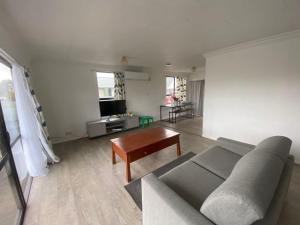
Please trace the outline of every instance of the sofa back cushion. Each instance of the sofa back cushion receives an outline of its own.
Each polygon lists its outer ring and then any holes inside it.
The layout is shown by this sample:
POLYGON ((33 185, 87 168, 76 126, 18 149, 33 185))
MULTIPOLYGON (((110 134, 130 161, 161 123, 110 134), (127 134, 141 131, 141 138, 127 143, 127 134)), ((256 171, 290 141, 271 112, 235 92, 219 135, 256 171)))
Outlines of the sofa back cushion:
POLYGON ((278 157, 285 163, 289 155, 290 149, 292 142, 289 138, 282 136, 273 136, 263 140, 263 141, 258 144, 254 150, 255 151, 257 151, 269 153, 274 155, 278 157))
POLYGON ((258 220, 263 218, 273 197, 273 195, 277 187, 284 164, 281 158, 269 153, 268 151, 251 151, 239 160, 235 166, 231 174, 223 184, 218 187, 215 191, 210 194, 201 207, 200 211, 217 225, 232 225, 236 224, 243 225, 249 225, 258 220))
POLYGON ((248 153, 255 148, 255 145, 251 145, 246 143, 241 142, 226 138, 222 137, 219 137, 217 140, 217 145, 221 147, 229 150, 233 152, 242 156, 243 156, 248 153))

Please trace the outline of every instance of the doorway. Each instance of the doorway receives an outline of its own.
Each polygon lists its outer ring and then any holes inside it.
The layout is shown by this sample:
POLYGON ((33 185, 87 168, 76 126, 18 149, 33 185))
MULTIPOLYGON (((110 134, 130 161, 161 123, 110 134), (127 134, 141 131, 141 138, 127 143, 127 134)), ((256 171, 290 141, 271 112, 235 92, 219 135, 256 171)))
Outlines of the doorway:
POLYGON ((194 112, 196 120, 195 123, 190 125, 190 128, 202 136, 203 122, 203 114, 204 98, 205 80, 194 80, 187 82, 187 100, 193 103, 194 107, 194 112))
POLYGON ((185 99, 179 106, 184 105, 191 105, 193 117, 189 116, 191 111, 187 111, 185 107, 183 111, 183 118, 178 117, 175 122, 170 122, 170 118, 169 120, 165 119, 168 118, 168 113, 173 110, 174 111, 178 109, 178 104, 172 105, 173 99, 174 94, 176 97, 176 92, 178 84, 175 77, 166 76, 166 96, 164 102, 164 104, 160 106, 160 123, 161 125, 173 128, 177 130, 196 135, 202 136, 203 118, 203 108, 204 96, 205 80, 186 80, 186 88, 183 88, 185 93, 185 99), (167 108, 167 110, 163 111, 162 108, 167 108))

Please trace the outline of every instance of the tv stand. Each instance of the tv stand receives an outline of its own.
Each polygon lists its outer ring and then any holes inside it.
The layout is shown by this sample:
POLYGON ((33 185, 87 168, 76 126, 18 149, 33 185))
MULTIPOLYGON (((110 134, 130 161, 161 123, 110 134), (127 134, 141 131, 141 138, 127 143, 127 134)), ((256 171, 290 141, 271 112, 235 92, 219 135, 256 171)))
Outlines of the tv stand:
POLYGON ((139 120, 138 116, 131 116, 133 117, 127 116, 123 116, 121 117, 114 117, 106 119, 102 119, 94 121, 88 122, 87 125, 87 129, 88 137, 92 138, 110 134, 123 131, 134 128, 139 127, 139 120))
MULTIPOLYGON (((121 120, 122 117, 108 117, 106 120, 106 122, 111 122, 119 120, 121 120)), ((101 121, 104 121, 106 119, 101 119, 101 121)))

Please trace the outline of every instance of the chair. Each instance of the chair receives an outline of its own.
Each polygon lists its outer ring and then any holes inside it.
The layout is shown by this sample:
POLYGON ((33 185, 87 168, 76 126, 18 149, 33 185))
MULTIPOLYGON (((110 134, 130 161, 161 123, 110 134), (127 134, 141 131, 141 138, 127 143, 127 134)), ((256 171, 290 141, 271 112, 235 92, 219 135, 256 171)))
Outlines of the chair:
POLYGON ((139 116, 140 125, 143 129, 145 126, 145 124, 146 120, 148 125, 151 125, 149 124, 154 122, 154 118, 151 116, 139 116))

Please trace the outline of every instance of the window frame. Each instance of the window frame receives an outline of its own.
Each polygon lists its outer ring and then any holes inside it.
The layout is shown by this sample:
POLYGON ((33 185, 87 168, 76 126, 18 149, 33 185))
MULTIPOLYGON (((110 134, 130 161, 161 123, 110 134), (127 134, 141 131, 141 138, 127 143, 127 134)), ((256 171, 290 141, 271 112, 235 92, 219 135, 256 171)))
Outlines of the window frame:
MULTIPOLYGON (((114 72, 108 71, 96 71, 97 87, 98 91, 98 97, 99 101, 112 100, 116 99, 115 98, 115 96, 111 97, 100 97, 99 92, 98 80, 98 76, 97 74, 100 73, 109 73, 114 75, 114 72)), ((114 85, 115 87, 115 84, 114 85)))
POLYGON ((5 59, 0 55, 0 63, 1 63, 12 69, 12 65, 5 59))
POLYGON ((173 81, 174 85, 173 90, 174 90, 172 94, 170 95, 171 94, 167 94, 167 88, 165 91, 165 96, 174 96, 176 92, 176 76, 166 76, 165 78, 167 83, 167 78, 173 78, 174 82, 173 81))

